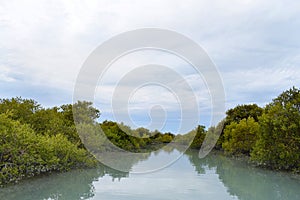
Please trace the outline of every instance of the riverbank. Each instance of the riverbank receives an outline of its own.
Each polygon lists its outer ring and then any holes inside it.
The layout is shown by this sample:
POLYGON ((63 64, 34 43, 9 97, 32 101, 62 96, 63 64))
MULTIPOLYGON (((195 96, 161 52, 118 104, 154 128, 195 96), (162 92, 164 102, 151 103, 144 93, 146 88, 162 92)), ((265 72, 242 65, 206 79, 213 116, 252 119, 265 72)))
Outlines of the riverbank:
MULTIPOLYGON (((220 155, 233 160, 246 163, 248 166, 253 167, 260 169, 264 169, 264 170, 276 172, 286 174, 292 175, 294 177, 300 180, 300 171, 294 171, 281 169, 277 169, 271 168, 267 166, 261 165, 258 163, 252 160, 250 156, 239 154, 241 155, 233 155, 223 152, 225 151, 213 149, 209 154, 218 155, 220 155)), ((193 150, 195 150, 194 148, 193 150)))
MULTIPOLYGON (((143 198, 148 200, 155 199, 174 199, 178 198, 183 199, 226 199, 230 200, 239 199, 280 200, 285 199, 299 199, 300 195, 299 191, 300 181, 294 178, 289 174, 252 167, 245 163, 225 156, 212 153, 203 159, 199 159, 197 150, 187 152, 173 164, 165 168, 154 173, 137 174, 121 172, 103 167, 88 169, 72 170, 65 173, 53 173, 48 176, 33 177, 32 179, 22 181, 17 184, 0 189, 0 199, 13 200, 50 199, 48 200, 61 199, 71 200, 78 199, 122 199, 130 200, 143 198)), ((134 162, 127 160, 125 164, 131 166, 131 170, 138 168, 146 163, 150 166, 155 166, 155 161, 165 159, 166 154, 175 157, 179 152, 175 150, 170 152, 160 151, 142 161, 134 162)))
POLYGON ((32 99, 23 99, 19 97, 10 99, 0 99, 0 185, 16 182, 22 179, 48 173, 64 171, 77 168, 94 167, 98 161, 88 152, 101 152, 110 151, 117 148, 132 152, 147 152, 159 149, 170 142, 189 146, 198 150, 206 139, 216 143, 215 149, 222 150, 226 155, 246 160, 249 164, 277 171, 288 171, 296 174, 300 174, 300 90, 294 87, 284 92, 263 108, 255 104, 245 105, 239 105, 227 111, 225 119, 215 127, 207 127, 199 125, 189 132, 183 135, 175 135, 169 132, 163 133, 142 128, 133 129, 121 123, 110 121, 96 122, 100 115, 100 111, 92 106, 92 102, 78 102, 74 104, 68 104, 45 109, 32 99), (110 145, 102 145, 109 140, 110 145))

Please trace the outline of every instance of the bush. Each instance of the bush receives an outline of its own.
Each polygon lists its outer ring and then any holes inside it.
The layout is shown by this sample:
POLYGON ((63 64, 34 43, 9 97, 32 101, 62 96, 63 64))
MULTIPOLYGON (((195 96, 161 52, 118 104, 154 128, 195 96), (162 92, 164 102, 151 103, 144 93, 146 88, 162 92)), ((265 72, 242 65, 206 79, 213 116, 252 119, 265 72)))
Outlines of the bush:
POLYGON ((0 114, 0 185, 11 182, 16 182, 25 177, 29 177, 46 172, 68 170, 72 168, 84 166, 91 166, 97 163, 84 149, 78 149, 76 145, 68 141, 66 137, 60 134, 53 136, 48 136, 38 135, 27 125, 22 124, 18 121, 12 119, 6 114, 0 114))
POLYGON ((259 131, 259 124, 251 117, 247 118, 249 119, 243 119, 239 122, 233 122, 226 126, 224 130, 224 141, 222 145, 222 147, 227 153, 236 155, 241 154, 249 155, 253 148, 257 139, 257 135, 259 131))
POLYGON ((290 89, 290 90, 283 92, 280 96, 273 100, 273 102, 266 106, 265 112, 259 120, 261 128, 258 136, 258 140, 251 155, 252 159, 262 165, 275 169, 293 170, 298 171, 300 170, 300 90, 295 88, 290 89))

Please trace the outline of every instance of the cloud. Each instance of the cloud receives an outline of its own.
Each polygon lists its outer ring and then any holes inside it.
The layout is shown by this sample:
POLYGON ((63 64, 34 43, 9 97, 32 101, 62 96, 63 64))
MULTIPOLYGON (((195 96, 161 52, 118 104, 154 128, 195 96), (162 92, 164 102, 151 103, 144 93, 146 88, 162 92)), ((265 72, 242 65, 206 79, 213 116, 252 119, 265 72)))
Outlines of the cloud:
POLYGON ((263 106, 270 102, 274 98, 279 95, 279 93, 292 87, 293 86, 300 86, 300 73, 298 61, 294 60, 298 65, 294 65, 290 62, 286 62, 278 63, 277 67, 273 66, 268 68, 269 67, 261 67, 246 69, 241 70, 241 69, 229 72, 223 74, 226 93, 231 95, 227 99, 228 104, 228 108, 232 107, 238 104, 247 103, 256 103, 263 106))
POLYGON ((2 65, 0 65, 0 82, 11 82, 15 81, 15 79, 12 75, 11 73, 12 73, 10 68, 6 66, 2 65))
MULTIPOLYGON (((0 72, 1 96, 7 97, 20 95, 35 98, 43 104, 48 106, 72 101, 72 94, 77 76, 82 65, 90 53, 100 44, 111 37, 122 32, 143 27, 154 27, 170 29, 186 35, 201 45, 216 64, 223 79, 227 100, 227 108, 243 103, 256 102, 263 105, 284 90, 294 85, 300 87, 300 42, 299 38, 300 32, 300 2, 291 0, 287 1, 279 0, 270 1, 248 0, 242 1, 234 0, 229 3, 221 0, 203 1, 190 0, 146 1, 133 0, 129 3, 124 1, 94 0, 83 2, 78 0, 70 1, 27 1, 5 0, 0 2, 0 72)), ((131 70, 136 66, 152 63, 170 66, 184 77, 187 82, 192 85, 201 108, 207 108, 210 104, 209 97, 203 84, 195 72, 184 62, 178 58, 159 52, 147 52, 130 54, 126 59, 120 59, 115 67, 107 71, 108 75, 104 79, 105 87, 101 87, 97 98, 106 100, 101 105, 101 110, 109 111, 109 102, 115 81, 131 70)), ((149 88, 139 95, 137 106, 142 110, 154 89, 149 88)), ((156 101, 166 104, 165 100, 169 98, 165 90, 157 97, 156 101)), ((169 103, 168 107, 176 108, 176 103, 169 103)))

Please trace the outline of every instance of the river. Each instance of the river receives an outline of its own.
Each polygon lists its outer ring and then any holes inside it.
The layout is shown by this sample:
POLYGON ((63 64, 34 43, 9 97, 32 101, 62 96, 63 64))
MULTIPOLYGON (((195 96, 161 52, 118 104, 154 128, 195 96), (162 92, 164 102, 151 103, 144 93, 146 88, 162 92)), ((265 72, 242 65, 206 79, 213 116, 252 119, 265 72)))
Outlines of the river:
MULTIPOLYGON (((198 159, 198 152, 194 151, 189 151, 184 154, 173 164, 151 173, 142 173, 122 172, 103 166, 96 169, 73 170, 66 173, 55 173, 50 175, 38 177, 22 181, 20 183, 0 189, 0 200, 80 200, 84 199, 103 200, 125 200, 141 199, 145 200, 164 199, 177 200, 186 199, 190 200, 195 199, 216 200, 216 199, 263 200, 296 200, 300 199, 300 179, 291 174, 261 169, 250 166, 244 161, 229 158, 217 153, 212 153, 203 159, 198 159)), ((130 170, 142 169, 146 164, 149 165, 157 159, 163 158, 169 155, 180 154, 179 150, 173 150, 168 152, 164 151, 157 153, 151 153, 148 158, 136 163, 129 163, 130 170)))

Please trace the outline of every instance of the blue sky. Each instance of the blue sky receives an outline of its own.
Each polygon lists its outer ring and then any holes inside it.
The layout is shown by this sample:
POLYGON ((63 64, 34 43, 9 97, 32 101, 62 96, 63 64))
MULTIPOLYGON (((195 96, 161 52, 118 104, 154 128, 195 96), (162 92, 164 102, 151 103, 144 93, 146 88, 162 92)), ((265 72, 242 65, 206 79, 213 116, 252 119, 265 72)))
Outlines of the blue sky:
MULTIPOLYGON (((113 36, 129 30, 148 27, 153 27, 173 30, 187 36, 195 41, 204 48, 217 67, 222 78, 226 96, 226 108, 231 108, 238 104, 255 103, 263 106, 282 91, 294 86, 300 87, 300 1, 288 1, 278 0, 266 1, 252 0, 218 1, 214 0, 200 1, 193 0, 183 1, 172 0, 160 1, 105 1, 27 1, 1 0, 0 5, 0 98, 7 98, 21 96, 27 98, 33 98, 46 107, 72 102, 73 91, 77 76, 83 63, 91 52, 99 45, 113 36)), ((163 53, 151 52, 143 52, 129 55, 116 63, 106 78, 105 84, 95 92, 95 104, 102 112, 101 120, 106 119, 114 119, 111 110, 111 98, 113 89, 111 82, 116 81, 122 77, 131 66, 148 64, 154 60, 156 64, 163 64, 179 68, 186 65, 177 58, 163 53)), ((135 124, 145 126, 150 123, 149 112, 155 115, 156 109, 161 109, 158 105, 167 107, 164 114, 158 114, 157 122, 169 112, 167 120, 172 121, 165 126, 164 131, 173 131, 179 122, 174 120, 180 111, 174 97, 165 90, 160 90, 154 86, 137 91, 132 95, 130 111, 135 124)), ((195 93, 199 98, 199 107, 202 111, 200 123, 209 126, 209 94, 200 78, 185 66, 180 72, 195 89, 195 93)))

